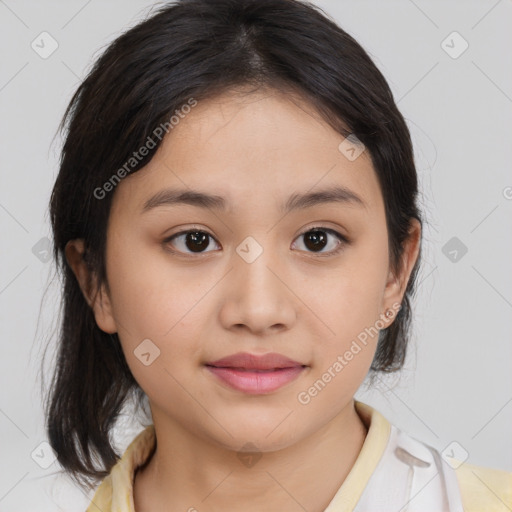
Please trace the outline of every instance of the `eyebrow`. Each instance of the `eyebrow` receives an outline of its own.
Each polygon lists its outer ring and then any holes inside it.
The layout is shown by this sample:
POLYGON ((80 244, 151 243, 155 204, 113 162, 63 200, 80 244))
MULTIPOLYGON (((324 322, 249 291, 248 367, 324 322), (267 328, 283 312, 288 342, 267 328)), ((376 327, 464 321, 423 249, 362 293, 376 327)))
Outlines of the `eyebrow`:
MULTIPOLYGON (((222 196, 209 194, 201 191, 186 189, 163 189, 151 197, 144 203, 141 214, 147 212, 158 207, 185 204, 207 209, 221 210, 226 211, 229 203, 222 196)), ((358 206, 366 208, 366 203, 355 193, 346 187, 340 186, 335 186, 314 192, 310 192, 299 194, 292 194, 285 203, 280 206, 280 210, 283 214, 295 210, 304 209, 323 204, 332 203, 344 204, 358 206)))

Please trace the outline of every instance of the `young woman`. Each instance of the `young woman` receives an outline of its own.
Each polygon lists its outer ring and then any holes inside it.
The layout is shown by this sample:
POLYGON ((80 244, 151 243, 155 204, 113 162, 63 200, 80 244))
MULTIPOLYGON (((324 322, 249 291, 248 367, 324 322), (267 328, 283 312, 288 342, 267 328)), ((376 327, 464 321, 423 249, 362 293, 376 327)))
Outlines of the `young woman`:
POLYGON ((357 42, 313 5, 293 0, 184 0, 165 6, 111 43, 74 95, 63 120, 66 131, 60 170, 50 202, 55 255, 64 277, 64 306, 58 363, 46 406, 48 437, 64 469, 83 486, 100 483, 87 512, 243 511, 489 511, 512 506, 511 475, 503 471, 477 468, 448 457, 390 424, 377 410, 353 399, 365 376, 400 370, 405 358, 415 280, 420 261, 422 217, 417 205, 417 178, 409 132, 382 74, 357 42), (149 404, 151 419, 120 458, 110 441, 120 410, 131 398, 139 405, 149 404))

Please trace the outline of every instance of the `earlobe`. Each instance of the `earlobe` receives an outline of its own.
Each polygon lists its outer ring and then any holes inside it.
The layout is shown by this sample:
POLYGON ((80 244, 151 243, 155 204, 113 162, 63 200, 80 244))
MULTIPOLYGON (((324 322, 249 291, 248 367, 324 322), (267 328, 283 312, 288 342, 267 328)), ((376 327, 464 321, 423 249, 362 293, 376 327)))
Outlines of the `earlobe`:
POLYGON ((397 276, 390 270, 384 297, 385 303, 391 305, 396 303, 401 304, 407 287, 412 270, 418 258, 421 244, 421 224, 417 219, 413 218, 410 222, 409 234, 408 239, 404 241, 404 245, 401 263, 401 267, 397 276))
POLYGON ((95 276, 84 259, 85 245, 83 239, 70 240, 66 245, 65 250, 66 259, 74 274, 78 282, 85 299, 93 311, 97 325, 103 331, 111 334, 117 332, 117 330, 113 315, 110 299, 103 283, 98 290, 95 276))
POLYGON ((112 310, 111 302, 103 284, 102 285, 99 291, 95 296, 92 305, 97 325, 103 331, 112 334, 118 331, 117 329, 112 310))

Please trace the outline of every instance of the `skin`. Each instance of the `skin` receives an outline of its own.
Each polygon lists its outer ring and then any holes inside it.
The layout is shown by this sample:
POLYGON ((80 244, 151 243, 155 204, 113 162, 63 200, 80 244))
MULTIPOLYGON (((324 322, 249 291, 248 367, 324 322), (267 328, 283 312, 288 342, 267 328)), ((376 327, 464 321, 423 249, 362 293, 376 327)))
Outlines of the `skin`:
POLYGON ((343 137, 323 121, 307 103, 272 90, 241 96, 232 92, 198 104, 166 137, 148 166, 122 180, 115 190, 107 234, 107 273, 110 295, 102 285, 97 296, 86 287, 88 272, 80 257, 83 246, 82 240, 71 241, 66 248, 67 257, 103 331, 118 332, 129 367, 149 399, 158 442, 154 456, 134 480, 134 499, 137 512, 196 509, 200 511, 324 510, 356 462, 368 429, 355 410, 353 397, 369 370, 377 344, 377 335, 306 405, 296 399, 326 372, 364 329, 374 325, 386 310, 400 303, 420 247, 421 228, 414 219, 404 251, 402 271, 397 277, 390 270, 384 202, 368 152, 351 162, 337 149, 343 137), (262 395, 248 395, 225 386, 203 364, 237 352, 266 353, 275 351, 309 366, 298 378, 276 391, 262 395), (141 214, 142 205, 153 194, 167 187, 191 188, 224 196, 231 204, 226 212, 186 205, 163 206, 141 214), (283 214, 277 208, 293 193, 300 193, 335 184, 347 187, 362 198, 366 205, 327 203, 283 214), (340 242, 333 234, 319 254, 302 234, 317 226, 336 230, 350 240, 338 254, 328 255, 340 242), (213 236, 203 253, 193 253, 184 235, 170 243, 163 240, 173 234, 197 227, 213 236), (149 366, 143 365, 133 351, 148 337, 160 350, 160 356, 149 366), (254 238, 264 251, 250 264, 235 251, 248 235, 254 238), (237 455, 249 441, 263 456, 250 468, 237 455))

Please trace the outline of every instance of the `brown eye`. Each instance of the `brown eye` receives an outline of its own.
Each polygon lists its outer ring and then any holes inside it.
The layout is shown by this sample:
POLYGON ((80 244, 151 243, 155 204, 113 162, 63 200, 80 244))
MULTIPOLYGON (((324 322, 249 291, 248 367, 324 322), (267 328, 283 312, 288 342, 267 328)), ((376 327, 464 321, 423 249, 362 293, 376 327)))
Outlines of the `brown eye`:
POLYGON ((212 236, 203 231, 197 230, 190 230, 174 234, 169 238, 165 240, 165 244, 170 244, 177 248, 177 252, 189 253, 187 252, 195 253, 212 252, 205 250, 211 245, 210 239, 214 240, 212 236))
MULTIPOLYGON (((303 239, 302 244, 304 248, 298 247, 301 250, 322 256, 329 256, 334 255, 341 251, 349 241, 342 235, 336 231, 328 228, 315 227, 306 231, 299 236, 297 240, 303 239)), ((199 254, 213 252, 207 249, 213 247, 212 240, 218 245, 213 236, 206 232, 201 230, 187 230, 175 234, 165 240, 163 244, 172 246, 171 251, 184 254, 199 254)))
POLYGON ((348 241, 343 235, 331 229, 318 227, 314 227, 298 236, 298 240, 302 238, 304 240, 303 245, 305 249, 298 248, 309 252, 331 255, 338 253, 348 241), (323 250, 326 248, 327 246, 327 250, 323 250))

